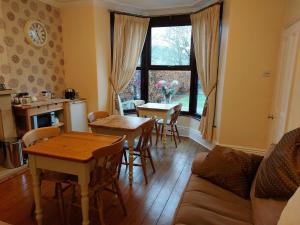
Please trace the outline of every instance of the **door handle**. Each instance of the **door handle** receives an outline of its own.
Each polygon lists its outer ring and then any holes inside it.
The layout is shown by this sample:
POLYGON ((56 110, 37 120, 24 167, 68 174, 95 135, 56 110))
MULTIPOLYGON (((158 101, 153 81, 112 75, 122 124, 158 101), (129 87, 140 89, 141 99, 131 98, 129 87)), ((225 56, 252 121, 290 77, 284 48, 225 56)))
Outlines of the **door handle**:
POLYGON ((268 115, 268 119, 274 120, 274 116, 275 115, 272 114, 268 115))

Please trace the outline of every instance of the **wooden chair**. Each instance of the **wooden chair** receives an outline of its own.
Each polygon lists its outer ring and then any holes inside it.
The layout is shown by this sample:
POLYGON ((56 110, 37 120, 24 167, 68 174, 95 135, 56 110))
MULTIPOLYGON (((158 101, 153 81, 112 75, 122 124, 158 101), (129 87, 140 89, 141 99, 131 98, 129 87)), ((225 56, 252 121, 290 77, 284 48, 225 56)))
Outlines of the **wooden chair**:
POLYGON ((102 111, 95 111, 97 112, 92 112, 88 114, 88 119, 89 123, 91 123, 97 120, 98 119, 108 117, 110 114, 108 112, 102 111))
MULTIPOLYGON (((153 170, 153 173, 155 173, 155 169, 150 150, 151 144, 150 142, 152 134, 152 130, 154 126, 155 122, 155 119, 152 119, 142 125, 141 130, 142 128, 142 133, 137 143, 134 147, 134 156, 139 157, 140 157, 141 161, 141 164, 134 163, 133 165, 142 167, 145 179, 146 184, 148 184, 147 173, 146 163, 146 159, 149 159, 153 170)), ((121 163, 127 166, 129 165, 126 161, 121 163)), ((120 175, 121 165, 120 166, 118 172, 118 176, 120 175)), ((125 146, 124 150, 129 150, 127 146, 125 146)))
MULTIPOLYGON (((122 157, 123 147, 126 136, 123 136, 120 140, 107 147, 99 149, 93 153, 93 157, 96 161, 94 170, 91 174, 91 180, 89 186, 89 196, 95 201, 90 201, 96 203, 94 208, 90 208, 98 211, 98 218, 101 225, 105 225, 103 210, 103 200, 102 195, 104 191, 109 191, 117 196, 121 204, 124 214, 127 215, 126 207, 119 187, 118 180, 118 173, 117 169, 120 164, 120 158, 122 157)), ((68 220, 70 218, 72 205, 77 206, 81 206, 75 203, 76 198, 72 198, 69 204, 68 220)), ((74 185, 78 185, 78 183, 73 183, 74 185)), ((74 192, 77 190, 74 187, 74 192)), ((75 193, 73 193, 73 196, 76 196, 75 193)))
MULTIPOLYGON (((62 173, 60 173, 52 171, 43 170, 41 174, 40 175, 41 184, 42 186, 42 181, 50 181, 55 183, 55 197, 57 197, 58 203, 61 219, 63 224, 65 224, 65 219, 64 204, 63 193, 69 186, 65 188, 62 187, 62 183, 68 183, 68 181, 74 179, 74 176, 62 173)), ((43 127, 45 128, 40 128, 28 131, 23 137, 22 139, 25 146, 25 147, 29 147, 39 142, 41 142, 60 135, 60 129, 57 127, 43 127)), ((34 212, 35 206, 34 204, 33 208, 33 212, 34 212)))
MULTIPOLYGON (((135 109, 137 117, 140 117, 139 112, 138 106, 140 106, 146 103, 145 102, 144 100, 133 100, 133 102, 135 109)), ((156 144, 157 146, 159 136, 158 125, 158 119, 156 119, 155 121, 154 128, 155 126, 156 136, 156 144)), ((152 146, 152 135, 150 140, 151 144, 152 146)))
MULTIPOLYGON (((175 143, 176 149, 177 147, 177 142, 175 132, 177 133, 177 136, 180 143, 181 141, 177 125, 177 121, 180 114, 182 108, 182 104, 180 104, 174 107, 174 111, 172 115, 171 114, 171 119, 167 121, 167 126, 171 127, 170 128, 169 130, 171 133, 171 138, 173 137, 175 143)), ((158 122, 159 126, 158 131, 160 132, 161 138, 162 139, 163 132, 164 126, 163 120, 159 120, 158 122)))
MULTIPOLYGON (((97 120, 98 119, 104 118, 110 116, 110 114, 108 112, 104 111, 95 111, 97 112, 92 112, 88 114, 88 119, 89 123, 91 123, 97 120)), ((124 153, 124 158, 127 163, 127 156, 125 151, 124 153)))
POLYGON ((135 108, 137 117, 139 117, 139 113, 138 106, 140 106, 146 103, 145 102, 144 100, 133 100, 134 108, 135 108))

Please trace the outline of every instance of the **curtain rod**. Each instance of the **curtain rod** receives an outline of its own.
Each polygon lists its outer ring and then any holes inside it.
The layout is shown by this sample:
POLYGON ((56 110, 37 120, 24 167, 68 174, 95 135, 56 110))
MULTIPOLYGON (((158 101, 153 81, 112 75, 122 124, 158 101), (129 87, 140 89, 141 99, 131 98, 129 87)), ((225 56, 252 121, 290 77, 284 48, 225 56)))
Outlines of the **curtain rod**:
POLYGON ((114 13, 124 15, 139 17, 144 18, 162 17, 166 16, 170 16, 185 15, 192 15, 205 10, 216 5, 220 5, 223 4, 223 0, 220 0, 216 2, 209 5, 194 12, 190 13, 180 14, 166 15, 156 16, 158 15, 152 16, 145 16, 137 14, 124 12, 113 10, 109 11, 112 13, 114 13))
POLYGON ((123 12, 119 11, 112 10, 109 12, 113 13, 123 15, 131 16, 143 18, 150 18, 150 16, 145 16, 136 14, 123 12))

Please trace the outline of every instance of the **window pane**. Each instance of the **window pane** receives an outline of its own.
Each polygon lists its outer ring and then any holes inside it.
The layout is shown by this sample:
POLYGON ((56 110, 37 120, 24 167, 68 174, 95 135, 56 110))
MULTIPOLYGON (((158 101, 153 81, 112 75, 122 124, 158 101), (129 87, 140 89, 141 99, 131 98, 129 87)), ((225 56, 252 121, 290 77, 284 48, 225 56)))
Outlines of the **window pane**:
POLYGON ((157 103, 165 102, 165 97, 163 89, 162 91, 162 86, 158 85, 158 82, 163 80, 166 81, 167 90, 169 91, 172 87, 170 87, 173 80, 178 82, 173 83, 175 87, 174 92, 171 98, 171 103, 182 103, 183 105, 182 111, 189 111, 190 86, 191 72, 189 71, 162 71, 164 70, 156 71, 158 70, 149 71, 149 85, 148 83, 149 102, 159 102, 157 103))
POLYGON ((206 97, 205 96, 202 89, 200 82, 199 80, 198 82, 197 98, 197 106, 196 113, 201 115, 202 113, 205 102, 206 97))
POLYGON ((132 100, 142 99, 141 98, 141 70, 136 70, 135 74, 128 85, 122 93, 120 93, 120 97, 122 102, 123 109, 125 110, 134 109, 134 104, 133 106, 132 100))
POLYGON ((190 59, 191 37, 191 26, 175 26, 173 27, 155 27, 151 29, 152 34, 151 41, 151 65, 168 65, 172 66, 179 65, 190 65, 190 59))

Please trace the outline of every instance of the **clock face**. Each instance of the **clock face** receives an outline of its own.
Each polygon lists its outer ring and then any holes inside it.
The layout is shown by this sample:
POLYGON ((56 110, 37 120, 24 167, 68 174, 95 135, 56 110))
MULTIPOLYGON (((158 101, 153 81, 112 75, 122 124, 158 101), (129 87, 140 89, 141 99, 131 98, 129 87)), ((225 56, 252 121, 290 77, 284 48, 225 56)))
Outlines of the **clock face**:
POLYGON ((28 41, 32 44, 38 47, 41 47, 45 45, 47 41, 47 31, 45 27, 41 22, 35 20, 31 20, 27 22, 24 29, 25 29, 25 36, 27 40, 28 41))

